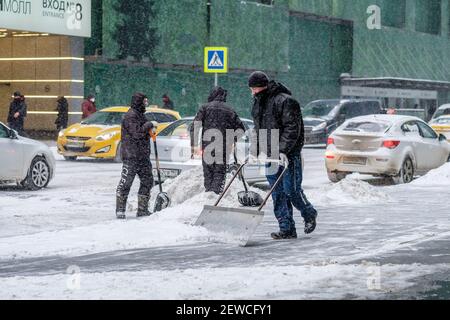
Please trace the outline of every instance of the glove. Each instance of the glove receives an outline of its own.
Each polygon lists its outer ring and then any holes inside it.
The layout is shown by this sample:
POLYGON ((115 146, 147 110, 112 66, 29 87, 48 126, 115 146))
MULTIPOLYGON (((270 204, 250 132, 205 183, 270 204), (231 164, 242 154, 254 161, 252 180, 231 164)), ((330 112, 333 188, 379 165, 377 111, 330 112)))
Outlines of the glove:
POLYGON ((287 155, 283 153, 280 153, 280 154, 279 158, 280 156, 281 165, 285 167, 288 167, 289 165, 289 161, 287 155))

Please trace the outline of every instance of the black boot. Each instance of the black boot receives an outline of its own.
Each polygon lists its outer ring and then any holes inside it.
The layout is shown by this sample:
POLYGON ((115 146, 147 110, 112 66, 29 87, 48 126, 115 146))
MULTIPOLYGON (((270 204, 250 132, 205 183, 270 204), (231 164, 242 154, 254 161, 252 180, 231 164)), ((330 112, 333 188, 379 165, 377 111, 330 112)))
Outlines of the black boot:
POLYGON ((308 219, 305 219, 305 225, 304 230, 305 234, 309 234, 313 233, 316 228, 316 218, 314 217, 312 217, 308 219))
POLYGON ((116 215, 117 219, 126 219, 126 209, 127 197, 125 196, 116 195, 116 215))
POLYGON ((288 232, 278 231, 280 232, 272 233, 271 235, 272 239, 277 240, 282 240, 297 239, 297 235, 295 230, 295 233, 291 232, 292 231, 288 232))
POLYGON ((138 206, 137 217, 146 217, 151 215, 152 214, 148 209, 150 197, 148 196, 146 196, 138 195, 138 206))

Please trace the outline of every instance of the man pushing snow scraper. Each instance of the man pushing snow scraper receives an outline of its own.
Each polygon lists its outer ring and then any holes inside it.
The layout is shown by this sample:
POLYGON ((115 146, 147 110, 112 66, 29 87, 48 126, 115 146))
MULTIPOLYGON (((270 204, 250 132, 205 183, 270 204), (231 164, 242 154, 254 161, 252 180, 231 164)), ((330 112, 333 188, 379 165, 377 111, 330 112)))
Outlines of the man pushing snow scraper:
POLYGON ((263 218, 264 214, 262 210, 271 194, 274 205, 274 214, 278 221, 280 230, 271 234, 273 240, 294 239, 298 238, 293 213, 294 207, 300 211, 304 221, 304 233, 309 234, 315 231, 316 225, 317 211, 307 199, 302 188, 302 162, 301 153, 304 143, 304 129, 301 111, 299 103, 291 97, 291 92, 283 84, 268 80, 268 76, 262 72, 254 72, 249 77, 248 84, 254 96, 252 114, 255 125, 255 131, 252 137, 252 150, 250 155, 240 167, 227 186, 214 206, 206 206, 195 224, 216 232, 223 232, 231 234, 236 237, 242 245, 246 244, 263 218), (263 154, 267 155, 266 168, 266 176, 271 189, 258 210, 223 208, 217 206, 238 174, 248 162, 259 161, 257 157, 263 154))

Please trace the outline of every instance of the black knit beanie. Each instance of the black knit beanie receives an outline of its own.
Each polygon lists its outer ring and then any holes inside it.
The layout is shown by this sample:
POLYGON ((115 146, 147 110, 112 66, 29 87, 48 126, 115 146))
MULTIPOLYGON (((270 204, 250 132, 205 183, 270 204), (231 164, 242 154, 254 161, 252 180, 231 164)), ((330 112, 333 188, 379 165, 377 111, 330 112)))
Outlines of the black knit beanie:
POLYGON ((269 82, 269 79, 267 75, 263 72, 259 71, 254 71, 249 77, 248 82, 248 86, 251 88, 264 87, 268 86, 269 82))

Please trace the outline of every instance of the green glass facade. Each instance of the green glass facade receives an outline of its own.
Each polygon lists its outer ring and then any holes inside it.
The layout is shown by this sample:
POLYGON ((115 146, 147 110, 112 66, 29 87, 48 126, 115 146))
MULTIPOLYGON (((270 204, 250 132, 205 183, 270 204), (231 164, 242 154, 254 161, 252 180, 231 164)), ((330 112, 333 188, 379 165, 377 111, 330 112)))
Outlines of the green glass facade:
MULTIPOLYGON (((85 93, 96 92, 98 104, 102 107, 111 105, 128 104, 132 93, 137 90, 147 92, 154 103, 160 104, 162 94, 168 93, 174 101, 177 109, 184 115, 192 115, 205 100, 214 82, 214 76, 203 74, 203 48, 208 45, 229 47, 230 74, 219 76, 219 83, 229 90, 229 102, 245 117, 249 116, 251 97, 245 81, 252 70, 260 69, 286 84, 303 104, 316 99, 340 97, 339 75, 346 72, 359 77, 396 77, 442 81, 450 81, 450 0, 276 0, 273 6, 263 5, 258 1, 224 0, 180 0, 154 1, 155 16, 150 25, 156 28, 159 40, 155 53, 155 64, 145 61, 117 61, 118 45, 113 36, 116 24, 122 16, 113 9, 114 0, 93 0, 93 37, 85 42, 86 55, 90 57, 85 62, 85 93), (381 8, 382 29, 371 30, 367 28, 368 7, 375 4, 381 8)), ((440 102, 446 102, 447 97, 443 96, 440 102)))

